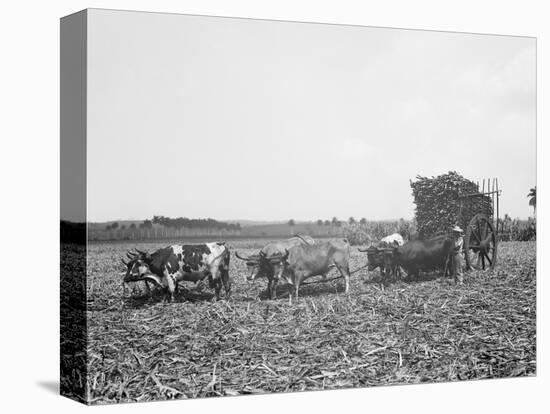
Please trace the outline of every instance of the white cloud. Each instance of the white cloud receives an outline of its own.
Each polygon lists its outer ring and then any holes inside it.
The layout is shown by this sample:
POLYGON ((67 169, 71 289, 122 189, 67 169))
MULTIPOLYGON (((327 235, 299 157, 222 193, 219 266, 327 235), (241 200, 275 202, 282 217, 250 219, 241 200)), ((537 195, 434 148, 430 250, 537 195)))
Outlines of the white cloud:
POLYGON ((336 216, 410 217, 412 200, 408 181, 418 174, 431 175, 455 169, 471 179, 497 175, 506 194, 501 207, 514 217, 532 214, 524 196, 535 180, 535 44, 534 39, 449 33, 360 28, 178 16, 166 20, 159 15, 114 13, 96 10, 90 20, 88 136, 88 212, 94 220, 128 217, 148 217, 154 214, 223 217, 274 219, 336 216), (148 204, 138 200, 128 205, 137 187, 141 188, 147 182, 156 194, 174 194, 148 204), (174 181, 165 177, 183 177, 184 185, 175 190, 174 181), (373 194, 384 195, 376 203, 373 194), (160 75, 158 62, 165 62, 160 75), (165 156, 155 156, 160 148, 165 156), (227 185, 219 185, 221 176, 227 185))

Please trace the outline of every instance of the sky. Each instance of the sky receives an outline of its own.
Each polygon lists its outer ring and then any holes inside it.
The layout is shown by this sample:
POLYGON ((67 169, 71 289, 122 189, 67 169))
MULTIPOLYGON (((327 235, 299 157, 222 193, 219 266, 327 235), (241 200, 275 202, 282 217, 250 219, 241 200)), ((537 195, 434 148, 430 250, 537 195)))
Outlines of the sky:
POLYGON ((258 220, 310 220, 353 217, 374 220, 414 217, 414 207, 409 180, 455 171, 474 181, 497 176, 502 190, 500 214, 523 218, 533 214, 526 195, 536 182, 536 40, 532 38, 192 16, 170 14, 90 10, 88 17, 87 205, 89 221, 144 219, 156 215, 258 220))

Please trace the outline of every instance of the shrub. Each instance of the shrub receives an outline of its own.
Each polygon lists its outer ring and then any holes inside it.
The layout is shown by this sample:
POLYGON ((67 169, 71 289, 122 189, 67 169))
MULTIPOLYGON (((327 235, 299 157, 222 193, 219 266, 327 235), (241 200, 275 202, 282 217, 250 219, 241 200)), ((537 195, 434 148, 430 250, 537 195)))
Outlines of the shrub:
POLYGON ((401 219, 397 221, 363 221, 362 224, 355 222, 343 224, 343 229, 344 237, 347 238, 351 245, 364 245, 377 242, 386 236, 395 233, 401 234, 405 240, 409 240, 416 231, 416 225, 414 221, 401 219))
POLYGON ((372 242, 372 237, 367 233, 367 229, 361 225, 355 224, 346 224, 343 229, 344 233, 344 237, 348 240, 351 245, 364 245, 368 244, 372 242))

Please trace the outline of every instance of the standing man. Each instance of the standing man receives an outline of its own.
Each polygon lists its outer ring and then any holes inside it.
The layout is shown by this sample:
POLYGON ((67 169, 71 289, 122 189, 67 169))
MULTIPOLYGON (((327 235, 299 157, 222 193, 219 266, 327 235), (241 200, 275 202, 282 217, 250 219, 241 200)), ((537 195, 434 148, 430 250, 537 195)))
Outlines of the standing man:
POLYGON ((455 225, 452 230, 452 235, 454 243, 453 256, 453 273, 455 282, 459 284, 463 284, 462 256, 461 255, 464 241, 463 238, 463 230, 457 225, 455 225))

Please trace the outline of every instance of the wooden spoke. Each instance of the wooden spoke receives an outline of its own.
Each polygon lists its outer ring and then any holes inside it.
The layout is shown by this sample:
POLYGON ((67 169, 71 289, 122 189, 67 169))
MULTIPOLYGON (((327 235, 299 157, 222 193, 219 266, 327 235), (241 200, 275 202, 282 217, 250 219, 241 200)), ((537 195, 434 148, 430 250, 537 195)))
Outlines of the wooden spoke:
POLYGON ((472 218, 468 225, 464 241, 465 260, 467 269, 475 269, 484 270, 488 267, 492 268, 496 265, 497 251, 497 243, 495 230, 491 221, 485 214, 479 213, 472 218))
POLYGON ((493 266, 493 262, 487 253, 483 252, 483 254, 487 259, 489 262, 489 266, 493 266))

